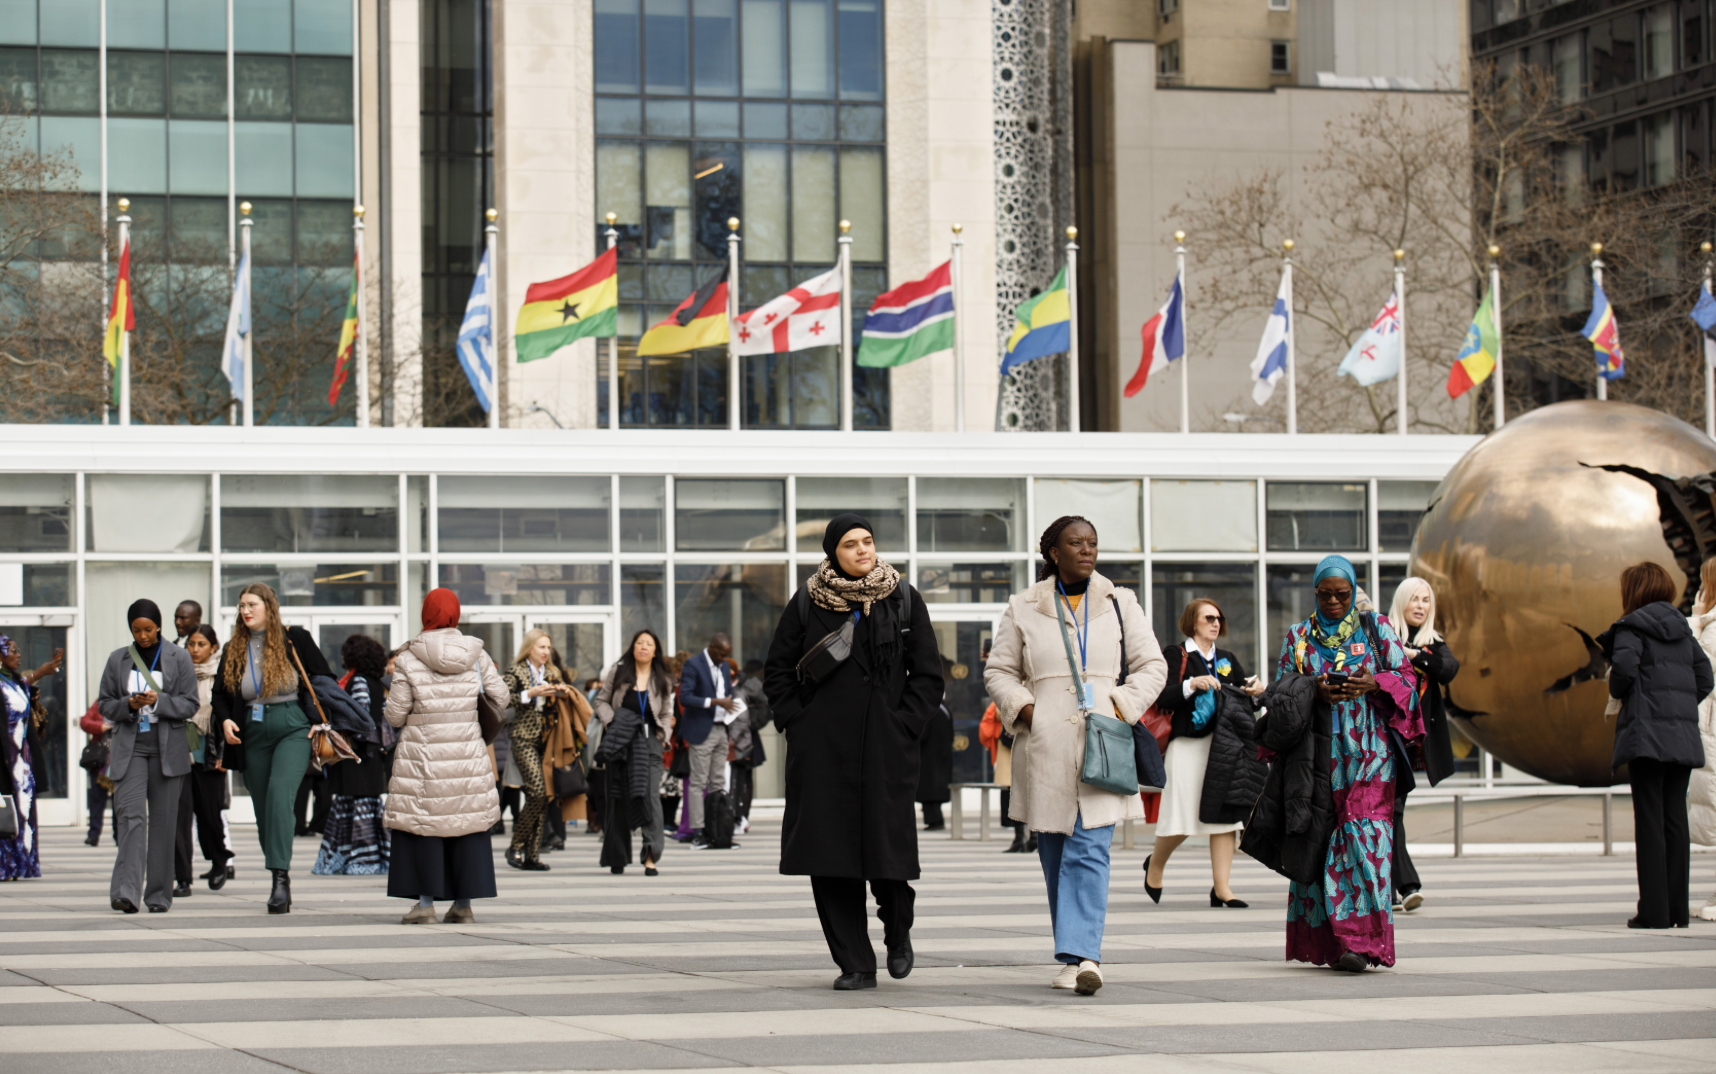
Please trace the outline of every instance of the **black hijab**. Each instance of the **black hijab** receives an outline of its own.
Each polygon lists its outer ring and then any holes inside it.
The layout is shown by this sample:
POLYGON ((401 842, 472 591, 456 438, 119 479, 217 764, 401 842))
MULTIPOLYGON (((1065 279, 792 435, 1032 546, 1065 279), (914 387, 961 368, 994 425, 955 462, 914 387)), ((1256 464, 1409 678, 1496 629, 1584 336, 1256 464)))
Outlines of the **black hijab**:
POLYGON ((822 543, 822 547, 831 565, 841 576, 855 580, 858 576, 850 575, 841 568, 836 553, 841 539, 853 529, 862 529, 874 536, 874 528, 867 519, 853 512, 845 512, 836 516, 828 523, 822 543))
POLYGON ((126 623, 128 629, 135 620, 140 618, 152 621, 158 629, 156 645, 147 647, 137 644, 138 652, 146 664, 153 665, 160 648, 162 637, 159 631, 162 624, 162 615, 157 604, 151 600, 144 598, 133 602, 128 609, 126 623))

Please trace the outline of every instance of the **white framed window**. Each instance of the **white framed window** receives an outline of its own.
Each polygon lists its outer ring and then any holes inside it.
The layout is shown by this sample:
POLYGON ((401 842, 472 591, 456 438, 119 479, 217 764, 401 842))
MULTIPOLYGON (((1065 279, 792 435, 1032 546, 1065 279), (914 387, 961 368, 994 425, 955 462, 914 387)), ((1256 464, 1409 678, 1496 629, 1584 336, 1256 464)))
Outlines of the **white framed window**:
POLYGON ((1270 50, 1270 74, 1275 75, 1285 75, 1291 73, 1290 53, 1290 42, 1285 40, 1271 41, 1270 50))
POLYGON ((1158 46, 1158 74, 1162 76, 1176 76, 1181 73, 1180 56, 1180 41, 1177 40, 1163 43, 1158 46))

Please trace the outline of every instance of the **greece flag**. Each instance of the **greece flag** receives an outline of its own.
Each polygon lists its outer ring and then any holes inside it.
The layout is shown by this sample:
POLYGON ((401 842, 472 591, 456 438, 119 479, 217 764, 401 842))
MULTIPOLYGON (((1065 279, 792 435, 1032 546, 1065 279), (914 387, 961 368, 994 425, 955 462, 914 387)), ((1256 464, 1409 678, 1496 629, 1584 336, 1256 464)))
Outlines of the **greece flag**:
POLYGON ((1257 353, 1250 367, 1254 377, 1253 396, 1255 404, 1262 405, 1271 398, 1275 385, 1285 376, 1292 340, 1289 305, 1289 277, 1284 269, 1276 300, 1257 353))
POLYGON ((495 378, 493 338, 491 324, 489 289, 492 276, 491 253, 486 251, 477 273, 457 339, 456 348, 459 361, 485 413, 491 410, 495 378))
POLYGON ((246 252, 239 260, 236 271, 233 295, 231 300, 223 350, 222 369, 230 384, 231 398, 243 401, 245 383, 243 338, 250 333, 250 275, 249 256, 246 252))

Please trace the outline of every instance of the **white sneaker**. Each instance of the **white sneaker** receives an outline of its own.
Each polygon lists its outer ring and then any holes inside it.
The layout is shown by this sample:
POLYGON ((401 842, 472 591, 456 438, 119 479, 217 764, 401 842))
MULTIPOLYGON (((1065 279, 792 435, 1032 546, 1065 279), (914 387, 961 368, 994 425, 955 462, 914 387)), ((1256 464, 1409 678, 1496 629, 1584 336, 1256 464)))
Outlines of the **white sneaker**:
POLYGON ((1415 891, 1407 894, 1402 901, 1402 908, 1408 912, 1414 911, 1420 907, 1424 901, 1424 897, 1421 891, 1415 891))
POLYGON ((1077 981, 1079 966, 1075 964, 1063 964, 1053 979, 1051 988, 1071 990, 1075 988, 1077 981))
POLYGON ((736 834, 744 834, 748 832, 750 828, 748 818, 741 818, 738 823, 736 834))
POLYGON ((1716 921, 1716 894, 1713 894, 1704 906, 1699 911, 1698 915, 1702 920, 1716 921))
POLYGON ((1076 976, 1075 992, 1080 995, 1092 995, 1103 986, 1103 978, 1099 965, 1091 960, 1084 960, 1079 964, 1076 976))

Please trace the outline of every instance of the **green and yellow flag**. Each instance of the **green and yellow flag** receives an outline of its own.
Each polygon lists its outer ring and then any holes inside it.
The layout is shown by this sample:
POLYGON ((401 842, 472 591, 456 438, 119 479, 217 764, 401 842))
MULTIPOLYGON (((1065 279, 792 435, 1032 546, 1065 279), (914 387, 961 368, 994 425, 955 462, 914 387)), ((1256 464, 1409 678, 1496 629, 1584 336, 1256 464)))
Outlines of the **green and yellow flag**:
POLYGON ((359 328, 358 305, 359 290, 361 285, 361 251, 354 256, 353 280, 336 354, 336 361, 328 396, 329 405, 334 406, 348 375, 349 365, 359 328))
POLYGON ((586 337, 606 337, 617 335, 617 249, 610 249, 588 265, 563 278, 530 285, 516 322, 514 344, 517 361, 524 362, 546 357, 575 340, 586 337))

